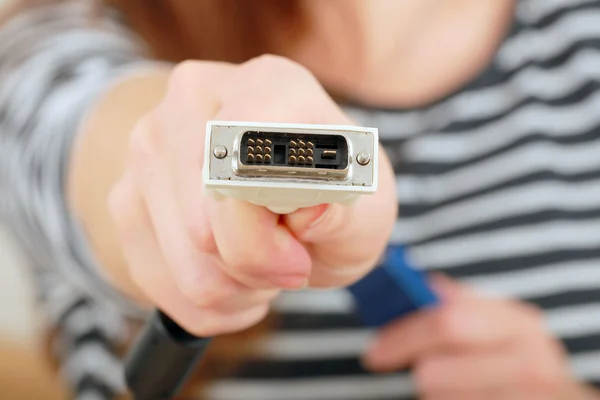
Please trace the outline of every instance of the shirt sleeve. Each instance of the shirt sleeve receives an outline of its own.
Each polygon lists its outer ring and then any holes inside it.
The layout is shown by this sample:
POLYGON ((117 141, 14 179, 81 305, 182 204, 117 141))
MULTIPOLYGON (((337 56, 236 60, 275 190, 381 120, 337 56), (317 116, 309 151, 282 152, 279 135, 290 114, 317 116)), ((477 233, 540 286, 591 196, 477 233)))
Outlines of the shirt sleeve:
POLYGON ((91 2, 78 0, 39 7, 15 16, 0 31, 0 194, 0 215, 37 274, 55 274, 71 286, 115 307, 132 316, 142 316, 143 311, 109 285, 97 267, 80 228, 65 205, 64 188, 70 150, 80 123, 96 98, 117 81, 144 68, 151 68, 159 66, 146 58, 142 44, 117 21, 116 14, 100 13, 91 6, 91 2))
POLYGON ((120 22, 117 14, 110 10, 99 10, 92 1, 75 0, 56 2, 30 8, 14 16, 0 27, 0 221, 21 251, 33 274, 42 321, 60 338, 54 344, 64 378, 85 398, 87 390, 95 398, 111 398, 107 393, 123 392, 122 361, 114 349, 130 340, 132 321, 141 321, 147 313, 111 286, 99 270, 80 226, 67 207, 64 190, 70 151, 80 125, 96 99, 121 79, 149 68, 164 68, 164 64, 150 60, 141 41, 120 22))

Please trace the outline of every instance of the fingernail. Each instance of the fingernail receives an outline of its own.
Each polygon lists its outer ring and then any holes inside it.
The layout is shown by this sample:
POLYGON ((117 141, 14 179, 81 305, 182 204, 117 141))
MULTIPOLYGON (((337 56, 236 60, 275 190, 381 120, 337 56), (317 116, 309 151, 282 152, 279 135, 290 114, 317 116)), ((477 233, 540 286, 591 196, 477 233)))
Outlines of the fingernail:
POLYGON ((309 224, 307 229, 310 229, 316 226, 325 219, 330 209, 331 208, 329 204, 323 204, 319 206, 317 206, 318 210, 316 211, 314 217, 313 215, 314 220, 309 224))
POLYGON ((286 290, 293 291, 301 291, 306 289, 309 287, 309 283, 310 281, 307 277, 302 284, 298 287, 292 288, 286 290))
POLYGON ((381 346, 379 341, 377 340, 373 340, 368 346, 366 352, 366 353, 369 357, 374 356, 372 357, 377 357, 381 351, 381 346))
POLYGON ((313 207, 302 209, 297 211, 293 214, 290 214, 290 220, 291 226, 296 232, 303 233, 309 230, 313 227, 317 225, 321 222, 329 209, 329 204, 322 204, 313 207))
POLYGON ((383 349, 378 341, 373 341, 368 347, 364 355, 363 361, 367 367, 373 367, 380 363, 382 359, 385 355, 383 349))
POLYGON ((290 290, 299 290, 303 289, 307 287, 309 281, 306 275, 285 275, 287 276, 274 277, 271 281, 274 285, 281 289, 290 290))

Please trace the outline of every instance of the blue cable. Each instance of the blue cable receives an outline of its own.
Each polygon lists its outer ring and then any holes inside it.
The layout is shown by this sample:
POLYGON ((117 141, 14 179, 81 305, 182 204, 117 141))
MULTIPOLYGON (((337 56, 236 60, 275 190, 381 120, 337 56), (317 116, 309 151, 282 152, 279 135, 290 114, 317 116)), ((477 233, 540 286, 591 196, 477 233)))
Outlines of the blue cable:
POLYGON ((355 300, 358 313, 366 325, 372 327, 379 327, 408 314, 427 307, 432 307, 439 303, 438 297, 429 286, 425 274, 412 266, 407 259, 406 250, 403 246, 389 246, 381 264, 361 280, 348 288, 355 300))

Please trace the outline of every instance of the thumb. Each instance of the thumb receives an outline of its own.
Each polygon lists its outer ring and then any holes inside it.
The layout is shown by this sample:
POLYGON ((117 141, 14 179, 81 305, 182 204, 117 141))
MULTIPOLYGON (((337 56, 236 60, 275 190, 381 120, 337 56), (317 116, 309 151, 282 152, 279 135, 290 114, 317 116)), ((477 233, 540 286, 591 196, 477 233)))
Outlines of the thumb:
POLYGON ((284 217, 284 221, 290 230, 299 241, 305 244, 311 255, 313 262, 313 271, 310 284, 314 287, 332 287, 345 286, 357 280, 373 267, 383 251, 387 240, 388 232, 387 225, 392 225, 393 221, 385 221, 389 214, 372 207, 368 207, 369 198, 358 199, 357 205, 351 207, 337 203, 313 207, 307 209, 299 210, 284 217), (361 201, 367 203, 360 206, 361 201))
POLYGON ((333 224, 339 222, 338 211, 336 209, 341 205, 333 204, 322 204, 313 207, 303 208, 284 216, 284 221, 292 233, 299 239, 306 242, 314 242, 323 239, 323 235, 327 236, 327 232, 330 231, 333 224))

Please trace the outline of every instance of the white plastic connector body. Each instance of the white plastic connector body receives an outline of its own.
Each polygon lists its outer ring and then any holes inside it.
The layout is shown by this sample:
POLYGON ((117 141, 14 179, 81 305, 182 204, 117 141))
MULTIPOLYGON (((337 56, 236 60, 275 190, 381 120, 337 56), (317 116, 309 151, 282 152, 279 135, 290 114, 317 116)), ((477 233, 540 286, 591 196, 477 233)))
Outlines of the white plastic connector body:
MULTIPOLYGON (((378 129, 353 126, 214 121, 208 121, 206 128, 206 139, 203 172, 204 191, 216 199, 231 197, 247 201, 262 206, 268 207, 271 211, 282 214, 293 212, 297 209, 327 203, 337 203, 352 204, 359 195, 376 193, 378 180, 378 129), (246 163, 249 152, 247 144, 242 138, 249 134, 270 139, 265 141, 269 143, 282 139, 295 144, 294 138, 308 138, 308 143, 314 146, 315 160, 311 166, 294 164, 276 165, 274 160, 267 163, 246 163), (318 149, 320 138, 336 138, 343 144, 336 155, 341 161, 338 167, 327 166, 320 168, 316 159, 323 150, 318 149)), ((269 154, 269 160, 275 145, 271 145, 270 150, 260 148, 264 155, 269 154)), ((285 149, 285 157, 293 158, 289 155, 293 151, 289 144, 285 149)))

